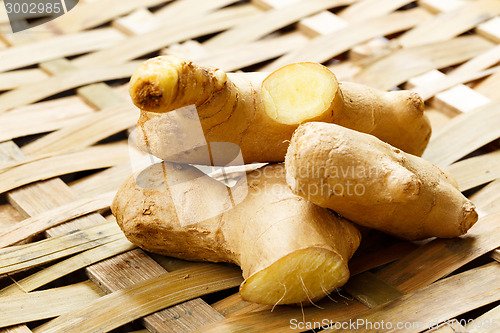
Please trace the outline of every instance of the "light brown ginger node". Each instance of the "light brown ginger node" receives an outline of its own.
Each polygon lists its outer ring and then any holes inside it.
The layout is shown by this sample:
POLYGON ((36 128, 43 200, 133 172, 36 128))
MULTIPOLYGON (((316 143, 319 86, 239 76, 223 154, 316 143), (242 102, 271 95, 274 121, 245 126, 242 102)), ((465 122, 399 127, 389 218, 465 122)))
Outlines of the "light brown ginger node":
POLYGON ((423 111, 424 105, 422 99, 412 92, 406 91, 385 92, 362 85, 348 82, 339 83, 333 73, 322 64, 306 62, 287 65, 271 73, 227 73, 218 69, 197 65, 189 61, 172 56, 161 56, 147 61, 137 69, 130 81, 130 94, 134 103, 143 110, 139 122, 137 138, 139 148, 165 160, 186 163, 208 164, 207 158, 191 152, 181 155, 172 154, 168 147, 182 144, 172 133, 177 131, 178 125, 160 115, 191 104, 196 106, 202 130, 207 142, 230 142, 239 145, 245 162, 280 162, 284 160, 289 141, 296 127, 304 122, 317 121, 335 123, 348 128, 371 134, 406 152, 420 156, 428 143, 431 132, 430 124, 423 111), (146 137, 150 143, 146 147, 146 137))

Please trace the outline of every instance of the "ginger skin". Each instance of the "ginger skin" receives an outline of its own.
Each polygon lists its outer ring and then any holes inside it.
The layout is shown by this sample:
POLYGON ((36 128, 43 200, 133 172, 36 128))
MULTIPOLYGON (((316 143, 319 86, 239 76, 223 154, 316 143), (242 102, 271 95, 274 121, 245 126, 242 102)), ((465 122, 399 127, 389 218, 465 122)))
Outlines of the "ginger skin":
POLYGON ((175 198, 180 193, 171 186, 185 186, 182 190, 183 210, 192 217, 207 209, 213 209, 216 214, 218 209, 231 204, 227 198, 228 188, 223 184, 203 174, 195 167, 165 162, 153 165, 139 174, 130 178, 120 189, 112 205, 112 211, 127 238, 145 250, 189 260, 235 263, 241 267, 245 279, 240 288, 240 293, 244 300, 264 304, 309 304, 322 298, 345 283, 349 276, 347 263, 360 243, 360 233, 350 222, 328 210, 317 206, 306 200, 291 193, 285 181, 284 171, 281 165, 266 166, 247 175, 248 185, 242 180, 234 186, 233 198, 240 197, 238 191, 249 191, 244 200, 225 212, 191 224, 183 224, 179 217, 183 215, 174 204, 175 198))
POLYGON ((432 164, 418 157, 406 153, 381 141, 373 136, 347 129, 338 125, 312 122, 299 126, 292 138, 285 160, 287 182, 293 193, 301 196, 322 207, 330 208, 357 224, 376 229, 403 239, 416 240, 431 237, 451 238, 465 234, 478 219, 474 204, 461 194, 453 177, 432 164))
POLYGON ((419 156, 423 153, 431 135, 430 123, 424 113, 424 103, 418 95, 408 91, 386 92, 353 83, 340 83, 329 69, 317 63, 300 63, 287 65, 270 74, 264 73, 227 73, 218 69, 196 65, 189 61, 172 56, 161 56, 147 61, 136 70, 130 81, 130 94, 134 103, 142 110, 138 123, 137 142, 140 149, 165 160, 183 163, 211 164, 206 155, 196 151, 188 151, 175 155, 167 148, 181 144, 175 133, 179 132, 175 123, 162 118, 161 114, 189 105, 196 106, 202 129, 207 142, 232 142, 240 147, 245 163, 258 162, 282 162, 294 130, 302 123, 312 121, 335 123, 348 128, 371 134, 409 153, 419 156))

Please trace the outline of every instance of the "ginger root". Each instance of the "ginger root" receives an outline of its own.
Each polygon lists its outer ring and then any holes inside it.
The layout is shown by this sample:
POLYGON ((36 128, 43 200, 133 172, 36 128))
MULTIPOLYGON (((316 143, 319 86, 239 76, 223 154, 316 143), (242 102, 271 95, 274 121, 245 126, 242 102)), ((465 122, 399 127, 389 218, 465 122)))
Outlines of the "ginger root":
POLYGON ((176 135, 181 132, 174 121, 163 118, 161 114, 194 104, 197 110, 202 129, 207 142, 229 142, 239 145, 245 163, 258 162, 283 162, 293 130, 302 123, 312 121, 335 123, 348 128, 371 134, 409 153, 420 156, 428 143, 431 133, 430 123, 424 113, 424 103, 417 94, 407 91, 385 92, 354 83, 340 83, 329 69, 317 63, 300 63, 287 65, 270 74, 264 73, 226 73, 219 69, 195 65, 189 61, 173 56, 161 56, 146 61, 136 71, 130 80, 130 94, 134 103, 142 110, 138 123, 137 140, 139 148, 164 160, 182 163, 211 164, 206 154, 196 150, 173 153, 171 148, 184 144, 185 139, 176 135))
POLYGON ((454 237, 464 234, 478 219, 474 204, 461 194, 453 177, 427 161, 397 149, 371 135, 361 133, 333 124, 311 122, 299 126, 292 138, 285 160, 287 182, 293 192, 311 201, 320 206, 332 209, 348 219, 361 225, 379 230, 404 239, 415 240, 434 236, 443 238, 454 237))
POLYGON ((164 162, 152 166, 129 179, 120 189, 112 205, 112 210, 121 228, 129 240, 146 250, 183 259, 234 263, 241 266, 245 280, 240 287, 240 293, 244 300, 264 304, 307 304, 320 299, 346 282, 349 276, 347 262, 359 245, 360 235, 357 229, 348 221, 332 212, 293 194, 286 184, 283 167, 279 165, 268 166, 247 174, 248 186, 241 180, 233 188, 231 198, 241 197, 239 191, 249 191, 243 201, 237 204, 227 197, 228 188, 223 184, 207 176, 192 166, 164 162), (203 216, 213 216, 196 222, 203 216), (178 206, 175 202, 182 202, 182 207, 178 206), (213 210, 207 215, 206 208, 213 210), (194 222, 185 224, 186 219, 194 222), (232 209, 221 210, 233 206, 232 209))

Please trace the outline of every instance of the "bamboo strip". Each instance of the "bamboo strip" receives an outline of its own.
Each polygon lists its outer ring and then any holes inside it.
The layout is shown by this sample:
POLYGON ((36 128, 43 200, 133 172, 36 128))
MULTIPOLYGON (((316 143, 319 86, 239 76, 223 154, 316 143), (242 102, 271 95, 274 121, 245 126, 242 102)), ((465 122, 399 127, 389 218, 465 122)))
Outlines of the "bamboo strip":
POLYGON ((24 153, 30 156, 34 156, 48 154, 60 154, 84 148, 96 143, 112 135, 134 126, 139 116, 139 111, 132 103, 124 103, 106 109, 96 113, 90 114, 73 125, 68 126, 45 136, 26 145, 22 149, 24 153))
MULTIPOLYGON (((7 23, 9 22, 9 18, 6 11, 0 11, 0 23, 7 23)), ((0 1, 3 2, 3 1, 4 0, 0 1)))
POLYGON ((419 248, 403 258, 378 272, 377 275, 384 280, 404 292, 408 292, 430 284, 439 279, 451 273, 458 268, 480 256, 500 246, 500 210, 484 217, 481 217, 477 223, 472 227, 466 235, 457 238, 449 239, 437 239, 419 248))
POLYGON ((500 82, 500 73, 497 72, 476 85, 474 88, 476 91, 488 97, 493 100, 498 101, 500 97, 498 94, 498 86, 500 82))
POLYGON ((94 265, 87 270, 89 278, 96 283, 107 293, 111 293, 131 286, 137 283, 157 277, 167 272, 160 265, 141 249, 138 248, 133 250, 116 256, 109 259, 104 262, 94 265), (142 265, 143 272, 136 269, 137 265, 142 265))
POLYGON ((500 210, 500 179, 497 179, 486 186, 477 192, 473 194, 470 198, 477 206, 479 215, 486 215, 494 212, 500 210))
POLYGON ((478 25, 475 31, 476 31, 477 34, 489 39, 496 43, 500 43, 500 16, 495 16, 497 17, 492 18, 485 22, 478 25))
POLYGON ((382 16, 386 15, 402 7, 411 3, 411 0, 363 0, 355 3, 339 13, 339 17, 347 21, 352 22, 359 22, 367 20, 375 17, 382 16))
POLYGON ((162 255, 153 253, 149 253, 150 257, 161 266, 166 270, 170 272, 175 271, 180 269, 198 265, 198 262, 190 261, 176 258, 162 255))
MULTIPOLYGON (((339 296, 329 296, 333 298, 317 303, 322 309, 316 307, 296 308, 275 308, 273 312, 266 310, 232 316, 220 322, 208 325, 192 333, 212 333, 221 332, 244 333, 257 333, 261 332, 272 333, 291 332, 291 323, 310 322, 316 322, 321 323, 325 320, 334 322, 346 320, 367 310, 367 307, 358 302, 351 299, 346 299, 339 296)), ((320 328, 321 324, 315 327, 320 328)))
MULTIPOLYGON (((445 113, 451 117, 467 112, 471 111, 482 106, 489 104, 491 100, 483 95, 478 93, 464 84, 459 85, 439 93, 431 100, 431 104, 442 112, 445 113)), ((478 74, 481 76, 489 74, 484 72, 483 72, 478 74)))
POLYGON ((327 35, 323 35, 315 38, 303 46, 283 56, 264 68, 266 70, 274 70, 287 64, 295 62, 308 61, 324 62, 350 49, 356 45, 376 37, 385 35, 408 29, 426 19, 428 14, 418 8, 412 10, 397 12, 382 17, 378 17, 359 23, 355 23, 327 35))
POLYGON ((16 45, 28 44, 53 37, 53 33, 47 30, 45 25, 39 25, 35 27, 29 29, 29 32, 25 31, 14 33, 10 33, 11 29, 10 25, 6 25, 4 30, 1 31, 5 32, 1 34, 1 38, 4 43, 10 47, 16 45))
POLYGON ((494 250, 493 250, 491 254, 491 258, 492 258, 498 262, 500 262, 500 249, 498 248, 494 250))
MULTIPOLYGON (((328 10, 324 10, 317 14, 301 19, 297 25, 297 29, 307 37, 312 38, 322 34, 327 34, 345 27, 348 24, 342 19, 328 10)), ((283 1, 269 0, 255 0, 254 3, 266 9, 279 9, 297 2, 298 0, 283 1)))
MULTIPOLYGON (((429 102, 439 109, 448 113, 453 116, 473 109, 489 102, 487 98, 466 86, 462 85, 452 87, 453 84, 462 83, 468 80, 474 80, 490 74, 490 70, 485 70, 478 74, 479 69, 473 69, 472 67, 488 61, 487 57, 498 57, 489 51, 453 70, 450 74, 448 78, 443 74, 435 70, 421 76, 409 80, 410 85, 415 81, 420 81, 419 93, 425 98, 431 97, 433 92, 437 92, 448 86, 448 90, 436 94, 429 102), (469 74, 461 73, 462 69, 471 71, 469 74), (432 82, 427 82, 428 77, 432 82)), ((450 12, 466 5, 467 1, 457 0, 436 2, 428 1, 422 1, 422 5, 430 6, 431 10, 438 13, 450 12)), ((485 36, 485 34, 480 34, 481 27, 490 21, 478 25, 476 29, 479 35, 485 36)), ((494 65, 495 61, 489 64, 494 65)), ((495 47, 491 51, 495 52, 495 47)), ((490 65, 483 67, 486 68, 490 65)))
POLYGON ((219 48, 223 48, 229 45, 233 46, 242 45, 254 41, 286 26, 296 22, 302 18, 324 10, 349 4, 354 0, 311 0, 309 1, 300 1, 278 9, 272 9, 264 12, 256 16, 251 20, 241 23, 233 28, 219 34, 203 44, 209 49, 215 50, 219 48))
POLYGON ((100 66, 88 67, 84 69, 78 69, 53 76, 46 80, 25 85, 0 95, 0 113, 4 112, 7 110, 32 103, 70 89, 79 87, 87 84, 104 81, 130 77, 142 61, 134 61, 125 64, 117 65, 100 66))
POLYGON ((447 166, 477 149, 486 144, 500 137, 500 103, 493 102, 489 104, 458 116, 453 119, 436 133, 434 133, 422 158, 426 159, 439 166, 447 166), (449 142, 453 142, 452 146, 449 142))
POLYGON ((114 197, 116 192, 109 192, 102 195, 89 199, 81 199, 45 212, 39 215, 31 217, 21 222, 17 223, 13 226, 0 232, 0 248, 15 244, 30 237, 46 230, 56 225, 92 212, 109 207, 114 197))
POLYGON ((477 318, 472 322, 466 325, 466 329, 467 329, 469 333, 493 333, 497 331, 500 324, 498 323, 500 316, 500 306, 496 306, 496 307, 477 318))
POLYGON ((133 249, 137 247, 124 238, 123 238, 98 246, 94 248, 72 256, 65 260, 46 268, 0 290, 0 297, 9 295, 18 294, 22 292, 30 292, 61 277, 69 274, 77 270, 88 266, 97 262, 114 256, 133 249))
POLYGON ((452 333, 461 332, 468 333, 468 331, 455 319, 451 319, 453 320, 448 321, 443 324, 442 324, 436 329, 434 329, 426 330, 425 333, 452 333))
POLYGON ((39 67, 46 72, 52 75, 52 76, 60 74, 63 74, 71 71, 77 69, 77 68, 72 65, 70 61, 64 58, 58 58, 60 59, 56 59, 44 62, 39 64, 39 67))
POLYGON ((500 177, 500 168, 498 167, 500 164, 500 149, 491 153, 481 155, 457 162, 447 167, 447 170, 451 172, 455 177, 458 183, 460 191, 464 191, 486 183, 496 179, 500 177))
POLYGON ((191 332, 199 327, 201 327, 224 319, 224 317, 205 302, 202 298, 199 297, 179 304, 174 306, 152 314, 141 319, 142 324, 151 332, 191 332))
MULTIPOLYGON (((138 35, 146 33, 158 28, 163 24, 157 19, 157 15, 152 13, 148 9, 144 8, 140 8, 131 13, 126 16, 117 19, 112 22, 113 27, 127 35, 138 35)), ((177 3, 182 2, 182 0, 174 2, 170 5, 167 8, 172 6, 177 3)))
POLYGON ((366 272, 352 277, 351 276, 347 284, 342 288, 345 290, 361 303, 371 308, 387 303, 404 295, 403 293, 396 288, 379 278, 374 274, 370 272, 366 272))
POLYGON ((434 132, 439 131, 442 127, 446 125, 451 118, 447 113, 442 112, 438 109, 433 107, 426 107, 425 112, 425 113, 428 117, 430 121, 432 129, 434 132))
MULTIPOLYGON (((68 190, 69 188, 59 179, 54 179, 41 184, 37 184, 15 191, 10 192, 8 196, 11 201, 20 211, 33 213, 39 213, 45 209, 49 209, 59 204, 67 202, 74 195, 68 190), (42 194, 39 198, 36 194, 42 194), (45 195, 45 190, 48 195, 45 195)), ((100 220, 98 214, 91 214, 68 223, 55 227, 54 227, 47 232, 49 234, 53 234, 69 232, 79 227, 80 228, 90 225, 98 224, 103 221, 102 216, 100 220)), ((22 155, 22 152, 18 149, 18 155, 22 155)))
MULTIPOLYGON (((32 143, 38 145, 40 150, 44 150, 44 146, 54 148, 60 147, 59 153, 62 151, 60 146, 67 147, 65 150, 71 150, 72 138, 76 140, 76 146, 84 146, 88 145, 115 133, 115 125, 124 130, 123 122, 126 128, 131 121, 130 114, 113 119, 114 114, 124 108, 127 109, 125 105, 118 106, 125 100, 107 85, 103 83, 100 83, 80 88, 77 92, 91 104, 99 108, 104 108, 109 107, 109 109, 95 115, 91 113, 84 121, 46 136, 32 143), (95 131, 91 131, 94 129, 93 123, 99 127, 100 124, 95 122, 96 118, 106 124, 109 122, 114 125, 99 128, 95 131), (112 119, 108 119, 110 115, 112 119)), ((52 62, 52 70, 51 74, 57 74, 61 68, 69 70, 75 69, 67 59, 61 59, 52 62)), ((31 144, 22 147, 29 153, 30 147, 33 148, 31 144)), ((117 191, 117 187, 111 191, 117 191)), ((72 148, 76 148, 74 144, 72 148)))
POLYGON ((211 306, 227 318, 229 318, 232 316, 240 314, 238 310, 244 309, 245 313, 253 312, 254 311, 265 310, 269 308, 268 306, 247 302, 242 299, 239 293, 237 293, 218 301, 211 306), (250 306, 253 309, 249 309, 250 306))
MULTIPOLYGON (((442 104, 433 103, 434 107, 442 109, 439 106, 443 104, 449 104, 449 102, 445 99, 443 94, 438 94, 443 91, 454 87, 460 84, 472 81, 486 77, 499 71, 500 70, 500 66, 496 66, 496 67, 481 71, 472 73, 454 74, 454 73, 446 75, 442 74, 437 74, 441 77, 431 82, 424 81, 424 82, 414 80, 422 78, 420 76, 410 81, 419 82, 419 86, 411 89, 420 95, 425 101, 436 95, 436 96, 442 104)), ((456 110, 464 110, 463 104, 464 97, 470 99, 472 94, 477 93, 473 90, 465 86, 461 86, 462 90, 455 90, 461 94, 454 94, 454 98, 463 94, 463 88, 471 90, 467 94, 458 101, 458 107, 453 108, 456 110)), ((484 97, 483 95, 480 95, 484 101, 489 102, 489 99, 484 97)), ((481 106, 476 102, 471 109, 481 106)), ((476 101, 480 98, 473 96, 476 101)), ((441 73, 432 71, 434 73, 441 73)), ((423 74, 428 75, 429 73, 423 74)))
MULTIPOLYGON (((406 295, 384 306, 373 308, 362 315, 351 319, 355 321, 364 320, 371 323, 392 323, 391 331, 396 331, 401 328, 396 328, 399 323, 415 323, 415 325, 403 326, 405 332, 418 332, 431 327, 433 323, 437 324, 473 309, 490 303, 500 299, 500 279, 497 278, 500 273, 500 265, 492 263, 445 279, 406 295), (448 304, 443 308, 442 304, 448 304), (462 301, 467 298, 467 302, 462 301)), ((323 332, 358 332, 358 329, 327 329, 323 332)), ((361 329, 365 332, 381 332, 377 329, 366 325, 361 329)))
POLYGON ((32 331, 25 325, 14 325, 16 326, 12 326, 5 328, 0 328, 0 332, 5 333, 31 333, 32 331))
POLYGON ((458 114, 469 111, 482 105, 491 102, 488 98, 466 86, 458 84, 478 79, 493 74, 498 71, 499 67, 487 68, 497 63, 500 58, 500 47, 496 46, 459 66, 446 75, 436 70, 434 70, 409 80, 407 86, 411 87, 417 85, 412 89, 416 92, 425 100, 434 96, 430 102, 434 106, 439 109, 448 111, 453 114, 458 114), (448 90, 441 92, 446 89, 448 90))
POLYGON ((56 237, 32 243, 5 248, 0 250, 0 257, 2 261, 0 265, 0 275, 14 272, 23 269, 33 267, 76 253, 78 253, 115 240, 124 238, 123 234, 117 225, 113 223, 104 223, 104 224, 87 229, 64 236, 56 237))
POLYGON ((105 218, 107 222, 116 222, 116 218, 112 215, 114 214, 110 214, 106 216, 103 217, 105 218))
POLYGON ((153 13, 144 8, 139 9, 126 16, 113 21, 113 26, 122 31, 128 35, 141 35, 159 28, 168 22, 169 26, 176 24, 183 24, 187 16, 191 20, 198 20, 203 16, 215 10, 232 4, 236 2, 235 0, 214 0, 210 1, 190 0, 179 0, 159 9, 153 13))
POLYGON ((254 312, 259 312, 266 311, 270 312, 272 310, 272 306, 270 306, 254 303, 244 302, 238 294, 233 295, 237 297, 234 305, 228 308, 227 307, 227 312, 224 312, 226 318, 229 318, 240 315, 247 314, 254 312))
POLYGON ((124 103, 127 99, 121 92, 121 91, 125 85, 127 90, 126 97, 129 97, 128 90, 128 83, 119 87, 113 88, 104 83, 97 83, 86 86, 77 89, 77 94, 84 100, 89 104, 98 110, 103 110, 109 108, 116 107, 120 104, 124 103))
MULTIPOLYGON (((365 21, 377 17, 386 15, 411 2, 407 0, 366 0, 357 2, 343 10, 337 16, 329 12, 323 12, 321 16, 319 14, 305 20, 301 23, 306 23, 306 20, 310 20, 308 28, 304 24, 300 24, 299 28, 306 28, 307 31, 310 31, 310 36, 315 37, 318 35, 326 35, 345 27, 353 23, 365 21), (317 20, 316 24, 313 23, 317 20)), ((387 46, 388 40, 384 37, 379 36, 371 40, 352 47, 349 53, 349 59, 355 61, 371 56, 375 56, 375 52, 381 52, 377 49, 387 46)))
POLYGON ((435 14, 438 14, 447 11, 451 11, 459 8, 469 2, 468 0, 418 0, 418 4, 424 8, 435 14))
POLYGON ((103 294, 98 287, 89 281, 85 281, 77 284, 46 290, 33 292, 25 294, 0 297, 0 312, 3 314, 0 317, 0 327, 28 322, 55 317, 67 312, 74 310, 98 300, 103 294))
POLYGON ((189 59, 198 63, 220 68, 226 71, 232 71, 274 58, 282 55, 306 43, 308 39, 303 34, 296 32, 292 33, 286 34, 273 38, 269 38, 249 43, 236 46, 230 46, 223 48, 219 51, 215 50, 211 52, 207 55, 203 55, 189 59))
POLYGON ((70 34, 58 36, 45 40, 18 46, 11 47, 0 52, 0 57, 2 61, 0 64, 0 72, 6 71, 31 65, 56 58, 81 54, 109 47, 125 39, 123 35, 114 29, 110 28, 103 28, 74 34, 70 34))
POLYGON ((198 59, 209 55, 208 51, 205 49, 201 43, 195 40, 188 40, 182 43, 175 43, 166 47, 160 51, 160 55, 166 55, 171 54, 180 57, 194 60, 198 62, 198 59))
POLYGON ((110 21, 115 18, 122 16, 138 8, 155 6, 163 3, 170 2, 170 0, 143 0, 139 1, 133 0, 102 0, 98 1, 87 2, 80 4, 68 13, 47 24, 49 29, 66 33, 81 31, 101 25, 110 21))
POLYGON ((126 16, 113 21, 113 26, 122 31, 128 35, 140 35, 159 28, 167 22, 171 27, 175 24, 183 24, 187 18, 194 20, 200 19, 204 15, 222 7, 235 3, 235 0, 214 0, 210 1, 190 0, 179 0, 161 8, 153 13, 144 8, 139 9, 126 16))
MULTIPOLYGON (((60 178, 54 178, 46 181, 34 183, 8 192, 7 196, 9 201, 16 209, 27 217, 42 214, 44 211, 56 208, 61 205, 63 205, 79 199, 60 178)), ((99 225, 107 222, 103 217, 96 213, 92 213, 50 228, 44 234, 52 237, 64 235, 77 231, 99 225)))
POLYGON ((479 0, 470 2, 468 4, 451 11, 443 12, 427 22, 425 22, 409 31, 399 38, 399 43, 406 48, 423 45, 431 43, 444 42, 465 32, 473 28, 479 24, 500 13, 500 3, 495 0, 479 0))
MULTIPOLYGON (((445 114, 452 118, 463 113, 471 111, 478 108, 489 104, 491 100, 463 84, 461 84, 452 88, 439 93, 431 100, 431 104, 445 114)), ((484 75, 488 73, 480 73, 484 75)))
MULTIPOLYGON (((92 266, 87 269, 89 277, 94 281, 98 281, 99 285, 108 292, 114 292, 145 280, 155 278, 166 271, 154 260, 140 249, 137 249, 117 256, 92 266), (142 267, 142 271, 138 271, 137 267, 142 267)), ((144 326, 154 332, 189 332, 197 328, 216 321, 224 319, 223 317, 211 307, 199 298, 197 298, 153 314, 144 318, 143 321, 144 326)), ((184 268, 196 267, 199 264, 193 264, 184 268)))
POLYGON ((497 70, 496 68, 469 75, 465 75, 457 76, 453 75, 449 78, 445 75, 437 70, 433 70, 425 74, 408 81, 410 86, 410 81, 416 82, 417 79, 421 90, 417 91, 425 99, 431 98, 428 103, 448 116, 453 117, 462 113, 468 112, 491 102, 490 99, 461 83, 478 79, 488 75, 497 70), (437 93, 432 98, 431 93, 437 93))
POLYGON ((261 8, 264 10, 268 10, 278 8, 283 8, 289 6, 298 2, 302 0, 252 0, 252 4, 261 8))
POLYGON ((362 66, 376 59, 386 55, 391 52, 391 49, 395 44, 385 37, 381 37, 379 36, 369 41, 365 42, 353 47, 349 52, 349 60, 358 64, 358 66, 362 66))
MULTIPOLYGON (((188 332, 198 327, 224 318, 199 298, 156 313, 144 318, 144 324, 158 332, 188 332), (180 306, 187 313, 194 313, 189 316, 176 317, 172 314, 180 306)), ((29 215, 37 214, 58 205, 63 204, 76 197, 60 179, 54 179, 49 181, 28 186, 9 193, 12 202, 29 215)), ((111 281, 131 281, 130 276, 124 277, 122 274, 127 267, 136 272, 135 276, 141 281, 156 275, 157 270, 164 272, 158 264, 152 263, 145 265, 145 254, 141 251, 141 260, 136 260, 132 263, 130 259, 120 261, 117 257, 101 262, 98 267, 94 265, 86 269, 88 274, 101 285, 107 284, 111 281), (119 266, 118 270, 105 269, 106 265, 114 265, 116 262, 119 266), (102 268, 102 272, 95 271, 102 268)), ((90 226, 107 222, 100 214, 92 214, 47 230, 50 235, 59 235, 71 232, 79 229, 83 226, 90 226)))
POLYGON ((0 73, 0 91, 13 89, 26 84, 33 82, 39 81, 48 78, 48 75, 39 69, 25 69, 4 73, 0 73))
POLYGON ((4 113, 0 115, 0 141, 5 141, 24 136, 52 131, 78 122, 93 110, 80 99, 72 96, 49 101, 42 102, 19 108, 13 112, 4 113))
MULTIPOLYGON (((200 299, 198 299, 176 306, 171 309, 167 309, 144 318, 144 323, 150 328, 154 330, 163 332, 167 330, 176 332, 189 331, 206 323, 210 323, 214 321, 222 319, 222 316, 200 299), (181 311, 184 313, 194 313, 194 315, 177 319, 175 323, 169 322, 171 317, 177 318, 174 314, 181 311)), ((10 194, 20 209, 32 212, 36 212, 45 207, 49 208, 58 202, 63 202, 74 196, 61 181, 57 180, 34 186, 27 187, 25 191, 16 191, 10 194), (43 202, 37 201, 33 204, 30 199, 37 196, 40 191, 58 193, 58 196, 51 195, 50 199, 43 202)), ((110 94, 110 89, 97 89, 95 86, 82 92, 86 99, 90 100, 93 105, 100 105, 109 106, 110 101, 117 101, 115 94, 110 94), (101 96, 102 93, 108 96, 101 96), (100 93, 96 97, 96 92, 100 93)), ((65 233, 82 225, 101 223, 103 219, 99 214, 91 214, 84 218, 52 228, 48 231, 51 235, 65 233)), ((62 70, 72 70, 73 66, 68 62, 61 59, 50 64, 44 64, 44 68, 53 73, 57 73, 62 70)), ((142 261, 135 263, 132 269, 138 272, 139 280, 145 280, 150 272, 148 267, 142 261)), ((93 277, 100 284, 106 280, 119 279, 123 276, 120 274, 113 276, 106 271, 93 277)), ((121 261, 121 272, 123 272, 123 267, 129 265, 130 261, 121 261)), ((91 276, 96 266, 94 265, 86 270, 91 276)), ((109 260, 100 263, 98 267, 105 267, 109 264, 109 260)))
POLYGON ((237 0, 213 0, 209 1, 191 0, 183 0, 181 1, 176 1, 169 5, 159 9, 154 14, 155 20, 165 22, 182 19, 187 15, 192 18, 195 19, 195 18, 205 14, 233 4, 237 2, 237 0))
POLYGON ((19 162, 23 159, 23 155, 22 153, 15 143, 11 141, 6 141, 8 142, 4 142, 0 143, 0 167, 3 168, 8 165, 11 165, 19 162))
POLYGON ((500 45, 497 45, 489 50, 475 57, 454 69, 450 74, 454 74, 454 75, 466 73, 470 73, 479 72, 488 68, 496 64, 500 61, 500 45))
POLYGON ((128 160, 128 147, 126 143, 112 143, 91 147, 74 153, 52 156, 45 156, 4 168, 0 172, 0 193, 8 191, 27 184, 61 175, 87 170, 98 169, 113 166, 124 162, 128 160))
POLYGON ((457 64, 468 60, 488 50, 492 47, 491 43, 477 36, 465 36, 455 38, 447 41, 423 45, 396 51, 382 58, 363 68, 355 77, 357 81, 385 90, 391 89, 405 82, 413 77, 427 72, 433 69, 441 68, 457 64), (411 66, 407 65, 411 62, 411 66))
POLYGON ((163 274, 155 278, 141 282, 103 297, 82 308, 68 312, 48 323, 36 328, 33 332, 94 332, 97 328, 101 331, 109 331, 131 321, 161 309, 195 297, 237 286, 242 282, 241 273, 237 268, 219 265, 201 264, 194 268, 186 269, 171 273, 163 274), (123 307, 124 302, 129 306, 123 307))
MULTIPOLYGON (((298 29, 303 31, 307 35, 313 38, 319 35, 327 35, 346 27, 349 24, 363 21, 388 14, 392 12, 410 1, 406 0, 388 0, 376 1, 376 6, 374 0, 357 2, 343 10, 337 15, 327 11, 302 20, 299 24, 298 29), (352 13, 356 13, 354 16, 352 13)), ((381 36, 353 47, 349 52, 349 56, 350 60, 355 61, 370 56, 374 56, 375 51, 373 46, 376 45, 375 49, 379 49, 382 44, 385 47, 388 43, 387 39, 381 36)))
POLYGON ((323 11, 319 13, 309 17, 303 19, 299 21, 297 28, 300 31, 309 38, 313 38, 319 35, 323 35, 330 34, 341 29, 346 27, 348 24, 347 22, 335 14, 329 11, 323 11))
POLYGON ((0 205, 0 232, 3 232, 23 219, 22 215, 11 205, 7 203, 0 205))
MULTIPOLYGON (((86 177, 78 180, 70 184, 71 189, 80 196, 86 198, 101 194, 108 191, 118 190, 119 187, 131 176, 133 172, 130 161, 128 161, 115 166, 86 177)), ((147 159, 135 160, 135 162, 139 162, 139 165, 146 167, 152 163, 148 157, 147 159)))
POLYGON ((152 31, 141 35, 131 37, 115 46, 92 53, 78 58, 72 61, 74 65, 80 67, 95 66, 95 64, 111 64, 122 63, 161 49, 171 44, 181 41, 221 31, 240 23, 259 12, 254 6, 244 5, 238 5, 227 9, 223 9, 199 19, 191 21, 188 17, 183 24, 177 24, 171 27, 162 26, 161 28, 152 31))
MULTIPOLYGON (((349 262, 349 267, 351 275, 352 276, 356 275, 398 260, 409 254, 417 248, 417 246, 410 242, 404 241, 391 242, 393 243, 383 242, 384 246, 379 246, 377 249, 369 248, 369 250, 356 252, 352 259, 349 262)), ((364 240, 364 245, 366 245, 366 240, 364 240)))
POLYGON ((190 40, 182 44, 175 44, 163 50, 161 54, 172 54, 195 61, 199 64, 215 67, 228 71, 232 71, 259 63, 282 55, 307 42, 308 38, 301 33, 296 32, 286 33, 245 44, 236 46, 230 46, 216 50, 206 50, 203 45, 195 41, 190 40))
POLYGON ((469 75, 451 75, 448 77, 444 74, 436 70, 434 70, 413 79, 409 80, 407 86, 418 81, 419 88, 412 89, 426 99, 431 97, 430 104, 444 114, 453 117, 462 113, 468 112, 491 102, 489 98, 462 84, 456 85, 456 84, 480 78, 489 75, 499 69, 497 67, 469 75), (439 91, 447 88, 451 88, 441 92, 439 91), (433 93, 437 93, 432 98, 433 93))

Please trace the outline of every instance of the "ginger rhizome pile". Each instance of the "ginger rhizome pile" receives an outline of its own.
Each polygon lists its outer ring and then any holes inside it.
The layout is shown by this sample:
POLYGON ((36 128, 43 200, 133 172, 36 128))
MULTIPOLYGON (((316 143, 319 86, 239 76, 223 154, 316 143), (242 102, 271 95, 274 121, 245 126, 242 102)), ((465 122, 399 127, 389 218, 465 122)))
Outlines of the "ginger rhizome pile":
POLYGON ((411 91, 385 92, 354 83, 340 82, 330 70, 320 64, 307 62, 287 65, 271 73, 226 73, 219 69, 198 65, 175 56, 163 56, 148 60, 137 69, 130 82, 130 94, 134 103, 141 109, 136 138, 138 148, 163 160, 134 175, 120 188, 111 209, 128 239, 146 250, 189 260, 235 263, 241 267, 245 279, 239 291, 244 300, 266 304, 311 304, 345 283, 349 277, 348 262, 360 243, 360 233, 351 221, 404 239, 413 240, 429 237, 455 237, 463 234, 478 220, 474 205, 460 193, 452 176, 420 158, 430 138, 431 130, 422 99, 411 91), (255 162, 286 162, 282 164, 273 164, 249 173, 230 188, 205 174, 192 165, 234 165, 255 162))
POLYGON ((129 240, 149 251, 185 259, 234 263, 241 266, 245 280, 240 287, 240 293, 244 300, 265 304, 309 304, 322 298, 345 283, 349 276, 347 262, 359 245, 360 235, 357 229, 347 220, 292 193, 286 184, 283 166, 273 165, 254 171, 234 186, 232 197, 244 197, 243 201, 235 205, 232 209, 224 210, 232 205, 225 185, 211 178, 192 166, 164 162, 152 166, 129 179, 118 192, 112 207, 118 223, 129 240), (199 221, 199 215, 207 209, 214 209, 213 216, 199 221), (237 191, 244 191, 242 196, 237 191))
POLYGON ((195 104, 206 142, 231 142, 240 146, 244 162, 283 162, 288 145, 288 141, 299 124, 310 121, 331 122, 359 131, 371 134, 405 151, 419 156, 423 153, 431 134, 430 124, 424 113, 424 103, 418 95, 408 91, 386 92, 353 83, 340 83, 329 69, 317 63, 300 63, 288 65, 270 74, 262 73, 227 73, 218 69, 196 65, 189 61, 172 56, 161 56, 147 61, 137 69, 130 81, 130 94, 133 101, 142 111, 138 124, 137 140, 139 148, 161 159, 181 163, 210 164, 205 155, 196 150, 173 154, 169 147, 184 144, 184 136, 179 132, 176 123, 165 119, 160 114, 195 104))
POLYGON ((476 222, 478 217, 472 202, 462 195, 453 177, 431 163, 393 147, 370 135, 350 130, 334 124, 318 123, 308 123, 300 126, 293 135, 285 160, 287 182, 294 193, 307 199, 322 207, 330 208, 352 221, 364 226, 380 230, 400 238, 415 240, 434 236, 446 238, 459 236, 465 233, 476 222))

